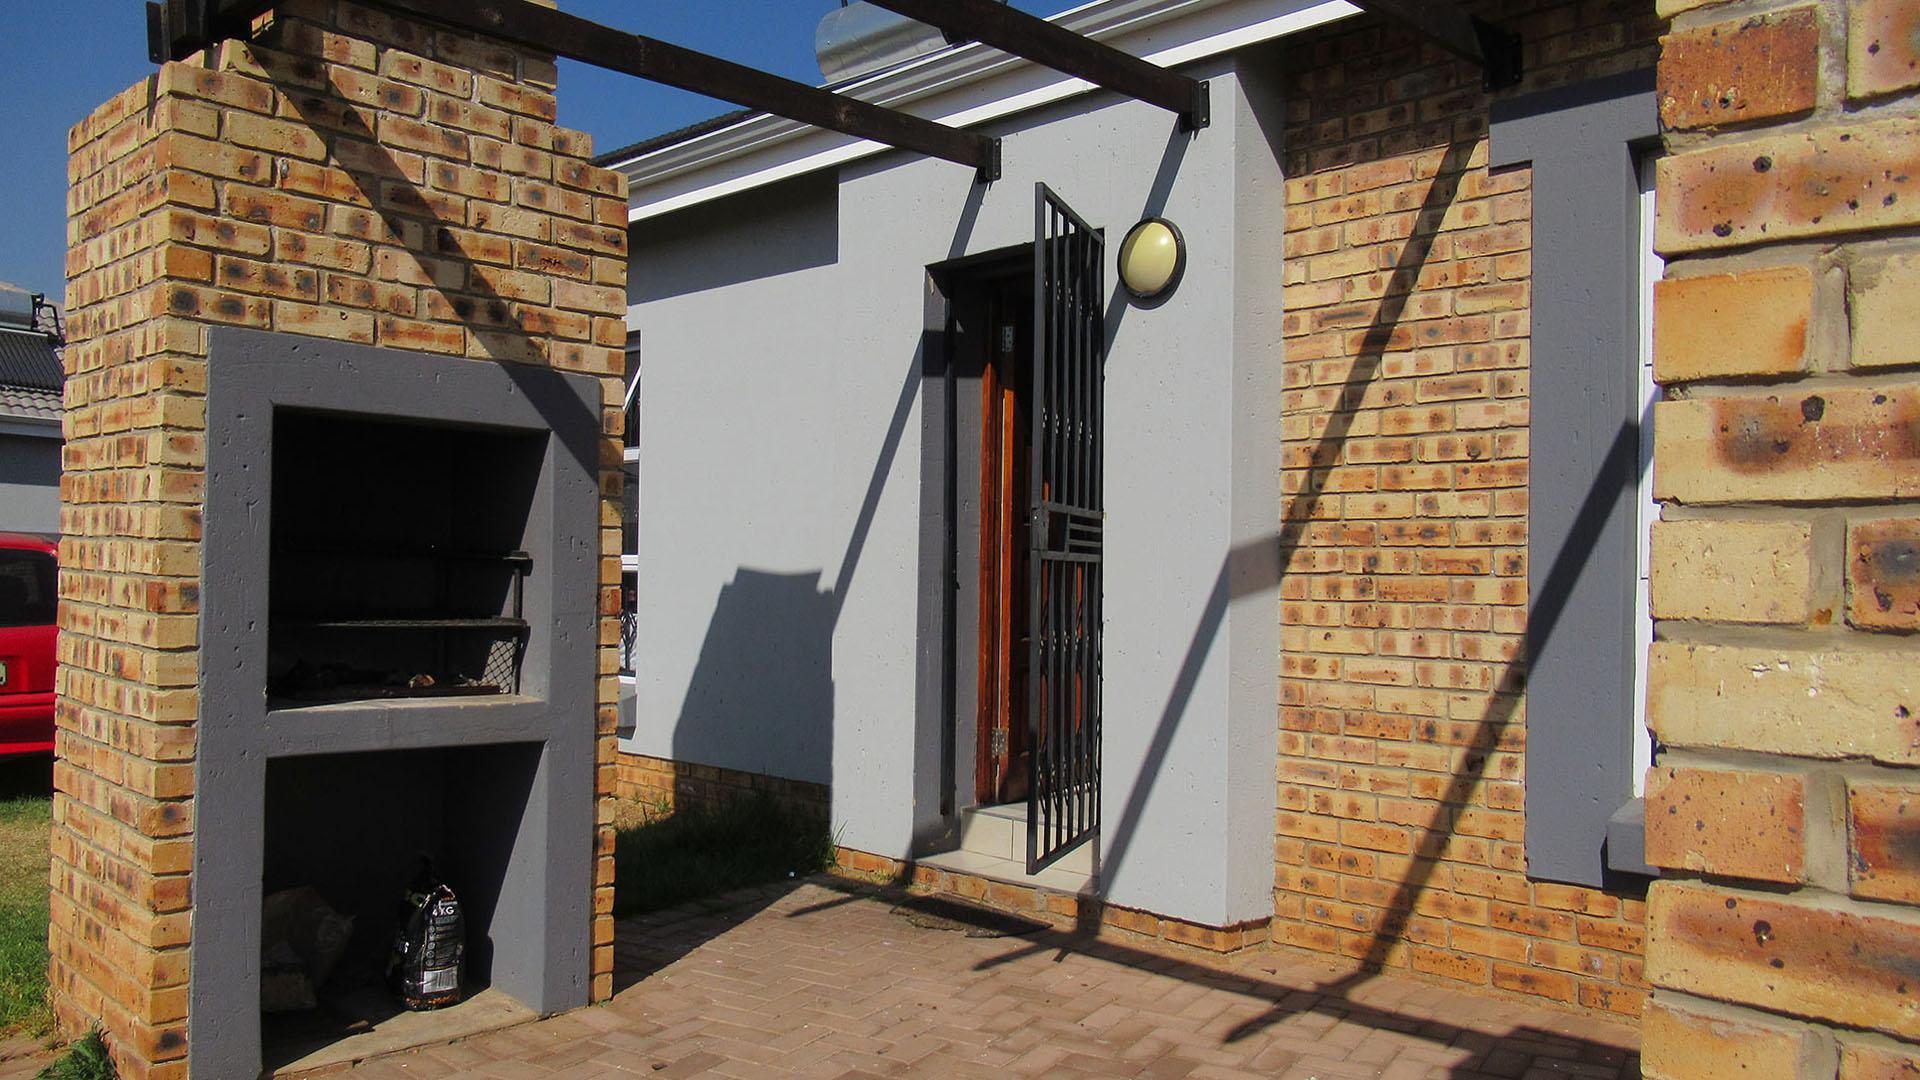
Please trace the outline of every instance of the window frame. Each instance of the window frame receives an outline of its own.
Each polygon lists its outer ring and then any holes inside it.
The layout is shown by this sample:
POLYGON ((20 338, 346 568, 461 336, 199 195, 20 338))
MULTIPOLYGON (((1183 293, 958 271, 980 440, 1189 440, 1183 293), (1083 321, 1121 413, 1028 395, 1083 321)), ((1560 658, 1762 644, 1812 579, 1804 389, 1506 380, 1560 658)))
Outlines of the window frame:
POLYGON ((1529 878, 1600 887, 1621 884, 1621 875, 1648 873, 1640 851, 1635 775, 1643 708, 1636 698, 1640 675, 1637 589, 1642 398, 1638 365, 1621 362, 1642 355, 1642 154, 1659 136, 1653 72, 1640 70, 1496 101, 1489 112, 1489 168, 1530 166, 1533 224, 1530 367, 1529 588, 1525 845, 1529 878))

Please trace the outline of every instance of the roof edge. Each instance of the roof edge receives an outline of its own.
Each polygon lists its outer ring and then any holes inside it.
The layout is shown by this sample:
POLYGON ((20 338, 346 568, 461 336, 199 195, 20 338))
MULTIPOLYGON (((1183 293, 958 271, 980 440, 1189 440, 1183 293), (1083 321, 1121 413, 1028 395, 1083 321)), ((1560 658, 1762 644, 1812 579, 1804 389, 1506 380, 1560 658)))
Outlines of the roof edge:
MULTIPOLYGON (((888 151, 883 145, 834 133, 822 133, 830 142, 822 150, 740 176, 718 178, 649 200, 649 189, 677 177, 690 177, 819 131, 808 124, 742 109, 602 155, 598 162, 627 174, 630 183, 629 222, 640 220, 789 177, 888 151)), ((1360 13, 1360 8, 1344 0, 1096 0, 1048 20, 1097 40, 1129 35, 1173 22, 1218 13, 1221 8, 1243 8, 1209 31, 1143 56, 1168 67, 1200 60, 1360 13)), ((936 98, 990 79, 1042 66, 974 42, 927 55, 833 88, 852 97, 894 109, 936 98)), ((927 118, 963 127, 983 123, 1098 89, 1081 79, 1062 74, 1039 90, 1016 90, 946 115, 927 109, 927 118)))

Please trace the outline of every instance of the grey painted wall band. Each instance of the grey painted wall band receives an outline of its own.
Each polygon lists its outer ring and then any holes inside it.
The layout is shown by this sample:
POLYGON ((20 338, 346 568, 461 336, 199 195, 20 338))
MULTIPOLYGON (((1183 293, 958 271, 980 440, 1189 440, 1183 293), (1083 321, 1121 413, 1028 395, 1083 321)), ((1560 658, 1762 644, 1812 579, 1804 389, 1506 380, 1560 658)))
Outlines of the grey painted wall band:
POLYGON ((1490 168, 1531 163, 1533 211, 1528 652, 1525 841, 1529 877, 1594 886, 1603 884, 1609 818, 1632 796, 1635 646, 1633 601, 1637 554, 1636 466, 1639 444, 1638 342, 1639 190, 1633 145, 1659 134, 1652 71, 1637 71, 1494 103, 1489 124, 1490 168))

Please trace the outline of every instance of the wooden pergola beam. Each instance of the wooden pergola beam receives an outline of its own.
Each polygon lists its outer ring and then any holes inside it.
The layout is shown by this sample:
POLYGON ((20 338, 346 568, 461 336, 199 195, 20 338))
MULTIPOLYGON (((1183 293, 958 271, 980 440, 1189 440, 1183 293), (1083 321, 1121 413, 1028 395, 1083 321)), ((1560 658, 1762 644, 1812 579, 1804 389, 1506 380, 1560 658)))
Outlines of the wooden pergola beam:
MULTIPOLYGON (((363 0, 372 6, 697 93, 837 132, 973 167, 983 182, 1000 176, 1000 140, 841 95, 659 40, 630 33, 522 0, 363 0)), ((273 6, 270 0, 167 0, 148 4, 150 51, 156 62, 178 58, 224 37, 244 36, 251 19, 273 6)))
POLYGON ((941 29, 951 38, 972 40, 1178 114, 1188 130, 1206 127, 1210 121, 1206 83, 1159 66, 996 0, 867 0, 877 6, 941 29))

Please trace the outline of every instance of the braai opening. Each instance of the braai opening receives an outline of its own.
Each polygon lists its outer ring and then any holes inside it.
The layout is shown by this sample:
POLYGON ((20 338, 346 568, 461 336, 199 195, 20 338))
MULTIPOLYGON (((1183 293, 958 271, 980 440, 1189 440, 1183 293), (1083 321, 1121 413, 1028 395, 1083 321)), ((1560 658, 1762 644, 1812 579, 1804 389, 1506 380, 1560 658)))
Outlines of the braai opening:
POLYGON ((386 971, 400 897, 425 858, 459 898, 466 915, 463 995, 470 1000, 501 982, 523 995, 533 966, 528 953, 541 944, 512 923, 514 909, 538 908, 539 839, 529 828, 528 810, 541 764, 541 744, 523 743, 280 758, 267 764, 262 879, 269 925, 263 931, 263 968, 274 966, 280 939, 293 942, 296 960, 315 934, 295 921, 285 936, 272 932, 282 899, 307 895, 330 908, 342 937, 324 973, 308 973, 312 1000, 303 1005, 262 996, 263 1063, 270 1068, 285 1065, 397 1015, 401 1008, 386 971))
POLYGON ((545 451, 545 438, 523 432, 402 422, 283 409, 274 416, 268 694, 277 703, 294 704, 404 697, 518 694, 529 631, 524 604, 526 579, 541 569, 526 549, 527 523, 545 451))

